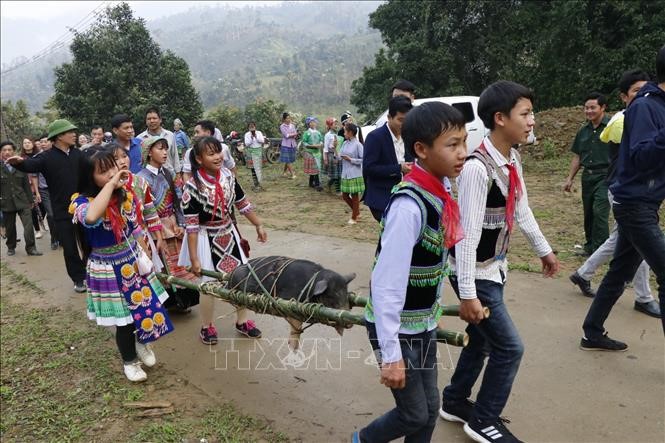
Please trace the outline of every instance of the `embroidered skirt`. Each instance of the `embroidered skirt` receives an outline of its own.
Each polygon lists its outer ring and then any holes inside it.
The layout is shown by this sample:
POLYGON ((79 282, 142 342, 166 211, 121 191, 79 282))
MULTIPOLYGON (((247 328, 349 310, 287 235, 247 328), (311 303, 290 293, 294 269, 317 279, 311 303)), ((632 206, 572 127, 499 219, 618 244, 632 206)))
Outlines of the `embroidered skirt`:
POLYGON ((257 176, 258 181, 262 183, 263 149, 260 147, 254 148, 246 147, 244 152, 247 163, 247 168, 253 168, 257 176))
POLYGON ((326 154, 327 162, 327 166, 325 167, 325 171, 330 180, 335 180, 340 178, 341 174, 342 166, 342 162, 338 159, 336 157, 334 153, 328 152, 326 154))
MULTIPOLYGON (((116 247, 97 251, 93 250, 88 260, 86 280, 88 291, 86 302, 88 318, 103 326, 122 326, 134 323, 137 330, 137 339, 144 344, 172 331, 173 327, 162 304, 169 296, 153 272, 146 277, 139 275, 133 251, 124 243, 116 247)), ((134 247, 139 247, 136 242, 134 247)))
POLYGON ((363 193, 365 189, 364 181, 362 177, 359 177, 350 179, 341 178, 341 192, 351 194, 363 193))
MULTIPOLYGON (((201 263, 202 270, 204 269, 227 273, 231 272, 241 264, 247 263, 248 259, 240 247, 240 238, 235 226, 231 225, 230 227, 219 228, 207 226, 201 226, 198 234, 197 247, 197 254, 201 263)), ((182 266, 187 266, 191 265, 188 244, 185 242, 182 246, 179 257, 178 264, 182 266)), ((202 276, 200 282, 213 281, 217 280, 210 277, 202 276)))
POLYGON ((321 167, 321 152, 317 149, 312 149, 306 148, 303 152, 303 163, 304 173, 308 175, 315 175, 319 174, 321 167))
POLYGON ((296 159, 296 148, 294 147, 281 146, 280 151, 280 162, 283 163, 294 163, 296 159))

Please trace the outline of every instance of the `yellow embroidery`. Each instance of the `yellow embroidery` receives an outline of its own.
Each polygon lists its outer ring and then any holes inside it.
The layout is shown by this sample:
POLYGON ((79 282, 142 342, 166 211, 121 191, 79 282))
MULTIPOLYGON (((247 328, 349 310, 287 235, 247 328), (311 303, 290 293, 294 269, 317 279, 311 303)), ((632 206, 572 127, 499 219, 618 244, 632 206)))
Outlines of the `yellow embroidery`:
POLYGON ((154 326, 153 320, 149 318, 146 318, 141 321, 141 327, 144 331, 148 332, 152 331, 152 330, 154 326))
POLYGON ((141 303, 143 299, 143 294, 139 291, 134 291, 133 293, 132 291, 131 297, 132 303, 133 303, 137 305, 141 303))
POLYGON ((121 269, 121 273, 124 278, 128 279, 134 275, 135 271, 134 267, 132 265, 128 264, 124 264, 121 269))
POLYGON ((159 312, 153 316, 154 323, 158 326, 160 326, 164 324, 165 322, 165 318, 163 314, 159 312))

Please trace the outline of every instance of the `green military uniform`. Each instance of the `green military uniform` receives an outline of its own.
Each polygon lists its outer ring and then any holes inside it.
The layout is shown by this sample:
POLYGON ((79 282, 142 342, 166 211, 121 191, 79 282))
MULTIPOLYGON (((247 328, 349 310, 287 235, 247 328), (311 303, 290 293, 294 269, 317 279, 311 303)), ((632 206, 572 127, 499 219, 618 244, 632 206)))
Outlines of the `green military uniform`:
POLYGON ((0 209, 3 214, 3 222, 5 226, 7 239, 6 244, 9 250, 15 250, 17 242, 16 221, 16 216, 18 213, 24 228, 24 235, 26 251, 34 250, 36 245, 31 210, 33 203, 33 199, 28 177, 28 174, 17 170, 3 163, 0 167, 0 179, 1 183, 0 194, 0 209))
POLYGON ((587 122, 578 132, 573 143, 571 151, 580 157, 580 163, 584 170, 581 178, 585 236, 586 242, 584 246, 585 251, 590 254, 603 244, 609 235, 608 219, 610 207, 608 199, 608 187, 606 181, 609 164, 609 146, 598 138, 610 119, 605 115, 598 127, 594 128, 592 122, 587 122))

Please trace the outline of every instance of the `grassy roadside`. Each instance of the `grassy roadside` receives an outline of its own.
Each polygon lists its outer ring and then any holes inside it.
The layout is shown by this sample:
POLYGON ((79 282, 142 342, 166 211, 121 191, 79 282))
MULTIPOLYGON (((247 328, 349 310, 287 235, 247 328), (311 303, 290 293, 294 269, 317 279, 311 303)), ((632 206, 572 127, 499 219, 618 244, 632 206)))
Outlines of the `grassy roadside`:
POLYGON ((112 334, 105 328, 98 328, 85 320, 82 313, 68 308, 39 309, 26 307, 23 301, 30 297, 43 297, 43 291, 23 275, 15 272, 3 263, 1 267, 0 336, 0 406, 2 413, 0 424, 0 440, 4 441, 160 441, 171 442, 194 441, 288 441, 286 436, 273 430, 261 420, 243 415, 229 404, 219 402, 178 379, 176 375, 159 366, 150 371, 148 383, 132 384, 124 378, 112 334), (124 402, 166 400, 174 405, 174 413, 159 417, 141 418, 138 410, 125 407, 124 402))
MULTIPOLYGON (((307 176, 302 173, 302 160, 295 163, 297 178, 292 180, 281 177, 281 164, 267 165, 263 169, 265 191, 256 193, 251 191, 252 178, 248 168, 238 166, 238 177, 250 196, 251 201, 257 205, 260 217, 269 228, 344 238, 372 243, 377 241, 379 233, 378 226, 365 206, 361 205, 361 222, 352 226, 346 224, 350 214, 348 208, 340 198, 326 189, 322 192, 317 192, 307 186, 307 176)), ((575 244, 583 243, 584 238, 581 194, 579 188, 572 195, 564 195, 561 186, 566 174, 570 159, 566 156, 553 156, 548 159, 538 159, 524 155, 524 166, 530 204, 543 231, 557 253, 565 268, 572 269, 583 262, 575 253, 575 244)), ((510 265, 512 269, 530 272, 540 272, 540 262, 531 251, 523 236, 518 234, 511 239, 510 265)), ((321 180, 325 187, 328 178, 322 175, 321 180)))

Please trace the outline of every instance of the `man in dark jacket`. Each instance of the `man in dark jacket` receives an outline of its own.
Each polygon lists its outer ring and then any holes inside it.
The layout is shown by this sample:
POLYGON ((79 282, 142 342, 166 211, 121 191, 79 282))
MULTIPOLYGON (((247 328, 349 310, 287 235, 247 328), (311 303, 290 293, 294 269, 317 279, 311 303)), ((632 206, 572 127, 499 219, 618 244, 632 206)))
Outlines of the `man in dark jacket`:
MULTIPOLYGON (((647 83, 640 91, 625 112, 624 129, 614 181, 610 187, 613 197, 613 211, 618 227, 619 236, 613 259, 583 323, 584 335, 580 345, 583 350, 625 351, 628 346, 624 343, 609 338, 603 326, 613 306, 624 291, 625 282, 632 280, 643 258, 656 274, 661 313, 665 308, 665 236, 659 224, 658 211, 665 197, 665 45, 659 50, 656 60, 657 84, 647 83)), ((665 317, 661 319, 665 332, 665 317)))
POLYGON ((19 215, 24 229, 25 246, 27 255, 38 256, 43 254, 36 249, 36 243, 31 212, 33 205, 33 198, 27 174, 17 170, 4 162, 16 154, 16 148, 12 141, 3 141, 0 145, 0 154, 2 161, 0 172, 1 185, 0 190, 0 208, 2 212, 4 225, 6 230, 6 242, 9 256, 15 255, 15 250, 17 242, 16 221, 16 216, 19 215))
POLYGON ((16 156, 10 158, 6 161, 20 171, 32 173, 42 173, 47 183, 51 196, 54 218, 60 244, 63 248, 64 256, 67 272, 74 283, 74 290, 81 293, 86 292, 85 281, 86 272, 85 267, 79 255, 74 233, 74 227, 71 216, 68 211, 71 195, 75 193, 78 185, 80 150, 73 147, 76 141, 76 127, 67 120, 59 119, 50 124, 48 130, 48 139, 53 142, 53 147, 39 156, 27 159, 16 156))
POLYGON ((365 187, 364 204, 368 206, 374 218, 379 222, 388 203, 392 188, 401 181, 402 175, 411 171, 412 159, 406 159, 403 140, 401 136, 401 127, 406 115, 412 108, 411 102, 406 96, 397 96, 390 99, 387 123, 369 133, 364 144, 363 167, 363 175, 365 179, 365 187))

